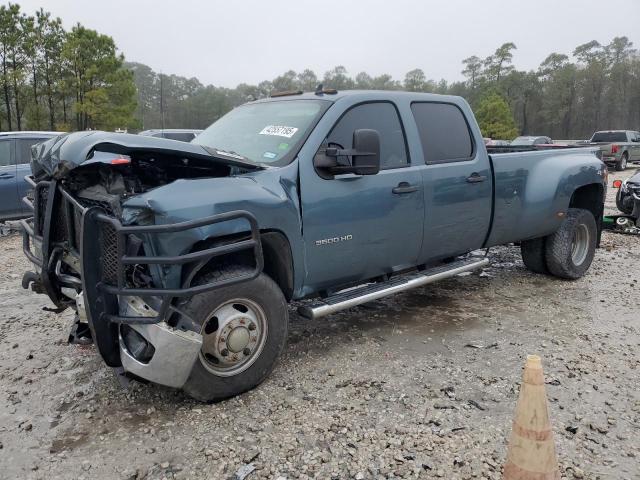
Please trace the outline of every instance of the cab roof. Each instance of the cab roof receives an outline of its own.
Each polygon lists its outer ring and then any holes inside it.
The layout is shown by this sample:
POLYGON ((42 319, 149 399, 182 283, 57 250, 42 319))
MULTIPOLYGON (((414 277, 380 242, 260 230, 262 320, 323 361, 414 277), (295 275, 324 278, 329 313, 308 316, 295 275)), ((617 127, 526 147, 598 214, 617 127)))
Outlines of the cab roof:
POLYGON ((249 102, 251 104, 279 101, 296 100, 322 100, 335 102, 345 98, 361 97, 363 101, 368 99, 375 100, 390 100, 411 99, 427 101, 446 101, 461 100, 459 96, 444 95, 431 93, 401 91, 391 90, 341 90, 334 93, 322 93, 306 92, 302 93, 296 92, 287 92, 283 95, 280 91, 278 96, 269 97, 249 102))

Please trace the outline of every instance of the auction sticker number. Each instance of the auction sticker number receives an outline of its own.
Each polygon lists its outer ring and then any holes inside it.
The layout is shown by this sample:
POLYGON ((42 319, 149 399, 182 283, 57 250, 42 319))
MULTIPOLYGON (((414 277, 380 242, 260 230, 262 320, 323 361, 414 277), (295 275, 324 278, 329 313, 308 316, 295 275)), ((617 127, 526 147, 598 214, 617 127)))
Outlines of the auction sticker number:
POLYGON ((269 125, 264 128, 258 133, 261 135, 265 135, 278 136, 288 138, 292 138, 294 134, 298 131, 298 128, 285 126, 269 125))

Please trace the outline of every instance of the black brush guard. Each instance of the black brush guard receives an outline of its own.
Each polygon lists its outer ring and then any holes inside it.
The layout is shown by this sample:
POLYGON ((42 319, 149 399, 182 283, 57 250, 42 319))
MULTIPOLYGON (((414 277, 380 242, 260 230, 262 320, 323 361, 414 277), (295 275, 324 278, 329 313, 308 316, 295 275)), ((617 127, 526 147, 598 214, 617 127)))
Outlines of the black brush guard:
POLYGON ((24 202, 34 211, 34 217, 21 221, 23 229, 23 250, 28 259, 38 267, 39 273, 26 272, 22 285, 35 282, 38 290, 44 291, 59 308, 64 308, 73 303, 61 293, 61 287, 71 287, 83 291, 87 316, 94 340, 107 365, 120 366, 118 346, 118 324, 157 323, 166 319, 174 312, 181 313, 171 302, 178 297, 187 297, 256 278, 263 270, 264 262, 257 220, 250 212, 239 210, 206 217, 201 219, 171 224, 142 226, 125 226, 116 218, 107 214, 108 207, 97 205, 83 205, 55 180, 35 182, 30 176, 25 178, 33 187, 33 202, 25 196, 24 202), (255 266, 250 272, 217 281, 192 286, 190 279, 179 288, 148 287, 140 288, 129 285, 126 278, 127 266, 144 265, 179 266, 197 270, 216 257, 252 249, 255 266), (180 232, 239 219, 245 219, 250 227, 250 237, 205 249, 174 256, 129 255, 131 242, 154 235, 180 232), (118 296, 160 297, 162 301, 157 315, 148 317, 119 315, 118 296), (80 261, 81 279, 61 272, 58 268, 60 257, 65 254, 75 256, 80 261), (32 242, 40 244, 41 258, 32 252, 32 242))

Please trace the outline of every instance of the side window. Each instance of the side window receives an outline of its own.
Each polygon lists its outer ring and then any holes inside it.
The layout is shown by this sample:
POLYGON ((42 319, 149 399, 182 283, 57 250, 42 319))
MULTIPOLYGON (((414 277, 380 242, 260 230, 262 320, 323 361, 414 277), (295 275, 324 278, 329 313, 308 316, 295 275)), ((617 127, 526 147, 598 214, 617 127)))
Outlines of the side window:
POLYGON ((374 129, 380 134, 380 169, 389 169, 407 167, 408 161, 404 133, 395 107, 390 102, 379 102, 359 105, 349 109, 336 124, 328 136, 328 142, 339 145, 345 149, 352 149, 353 132, 358 129, 374 129))
POLYGON ((0 140, 0 167, 8 166, 11 165, 11 140, 0 140))
POLYGON ((17 139, 16 155, 17 153, 16 162, 18 164, 25 164, 30 163, 31 157, 31 147, 36 144, 45 141, 46 139, 43 138, 39 139, 17 139))
POLYGON ((427 164, 451 162, 469 160, 473 156, 474 146, 467 122, 461 110, 453 104, 420 102, 412 103, 411 107, 418 130, 424 154, 424 159, 427 164))

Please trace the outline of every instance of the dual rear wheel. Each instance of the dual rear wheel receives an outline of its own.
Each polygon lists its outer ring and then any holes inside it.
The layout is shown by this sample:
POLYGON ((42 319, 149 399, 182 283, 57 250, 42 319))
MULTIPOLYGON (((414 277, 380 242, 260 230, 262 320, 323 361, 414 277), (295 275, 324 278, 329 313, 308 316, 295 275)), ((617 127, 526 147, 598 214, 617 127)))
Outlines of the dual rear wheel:
POLYGON ((548 236, 521 242, 521 252, 524 264, 530 270, 537 273, 549 273, 560 278, 575 279, 582 277, 586 272, 591 264, 594 256, 597 242, 597 226, 593 214, 587 210, 575 208, 570 208, 563 222, 557 231, 548 236))

